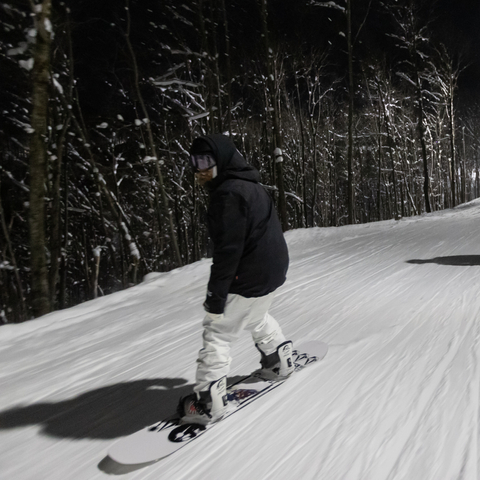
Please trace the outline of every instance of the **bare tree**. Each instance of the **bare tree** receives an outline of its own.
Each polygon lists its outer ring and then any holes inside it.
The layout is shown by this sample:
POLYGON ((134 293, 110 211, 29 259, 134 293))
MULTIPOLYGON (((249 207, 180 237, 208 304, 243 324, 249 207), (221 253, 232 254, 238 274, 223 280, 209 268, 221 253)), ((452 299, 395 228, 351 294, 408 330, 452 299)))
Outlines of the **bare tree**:
MULTIPOLYGON (((456 130, 457 126, 455 106, 455 97, 458 84, 458 79, 462 69, 460 64, 461 60, 456 60, 444 45, 440 45, 437 49, 437 58, 435 63, 431 62, 432 71, 434 72, 432 80, 437 84, 440 90, 445 107, 448 119, 450 158, 450 170, 451 206, 455 207, 457 203, 456 187, 457 167, 456 140, 456 130)), ((465 202, 465 181, 463 181, 461 190, 462 196, 461 201, 465 202)))
POLYGON ((399 28, 399 35, 394 36, 398 41, 400 46, 408 52, 408 61, 405 63, 406 71, 397 72, 397 75, 401 76, 413 90, 416 115, 416 126, 418 138, 420 145, 423 164, 423 192, 426 212, 431 212, 430 195, 430 180, 428 164, 427 144, 425 123, 426 123, 426 103, 424 83, 428 74, 428 65, 427 60, 430 54, 426 51, 430 46, 427 27, 419 24, 418 17, 417 6, 413 0, 408 0, 404 6, 400 8, 396 17, 397 24, 399 28))
POLYGON ((131 19, 129 5, 129 0, 126 0, 127 22, 127 28, 125 36, 133 67, 134 83, 136 94, 141 107, 142 113, 144 115, 151 155, 154 159, 160 190, 164 210, 168 219, 171 237, 172 246, 178 266, 182 266, 183 264, 179 248, 174 224, 172 211, 170 208, 162 173, 160 166, 160 160, 157 155, 149 114, 144 101, 140 86, 139 71, 134 50, 130 38, 131 19))
POLYGON ((289 230, 286 206, 283 165, 283 140, 280 128, 280 116, 278 104, 276 96, 277 89, 276 82, 276 74, 273 59, 273 52, 270 46, 269 40, 267 8, 267 0, 261 0, 262 30, 264 39, 265 53, 267 60, 267 89, 268 93, 267 100, 267 108, 272 108, 273 134, 274 158, 276 169, 276 174, 278 192, 279 212, 283 230, 289 230))

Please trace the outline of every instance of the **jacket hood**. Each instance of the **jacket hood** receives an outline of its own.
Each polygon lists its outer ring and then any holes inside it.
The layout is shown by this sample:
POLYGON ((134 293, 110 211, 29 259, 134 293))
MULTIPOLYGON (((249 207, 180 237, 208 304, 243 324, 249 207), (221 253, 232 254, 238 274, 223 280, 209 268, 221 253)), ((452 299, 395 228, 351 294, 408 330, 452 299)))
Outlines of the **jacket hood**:
POLYGON ((196 150, 198 146, 208 144, 217 162, 217 175, 212 181, 207 184, 208 188, 212 190, 216 188, 227 179, 231 178, 235 178, 258 183, 260 180, 260 174, 255 168, 248 164, 244 158, 237 149, 231 140, 226 136, 222 134, 212 134, 195 139, 192 145, 191 152, 196 150))

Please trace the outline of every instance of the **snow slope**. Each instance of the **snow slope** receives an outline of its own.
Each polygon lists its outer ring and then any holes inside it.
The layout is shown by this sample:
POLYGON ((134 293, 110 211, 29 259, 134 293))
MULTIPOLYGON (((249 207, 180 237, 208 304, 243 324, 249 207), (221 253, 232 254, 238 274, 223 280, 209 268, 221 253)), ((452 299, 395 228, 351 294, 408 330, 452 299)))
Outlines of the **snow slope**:
MULTIPOLYGON (((452 210, 402 220, 336 228, 299 230, 286 233, 292 259, 287 282, 279 291, 272 311, 287 335, 296 341, 320 339, 330 343, 329 353, 312 375, 294 377, 282 387, 218 426, 202 438, 156 464, 121 475, 126 479, 338 479, 475 480, 479 478, 480 316, 480 200, 452 210)), ((12 480, 37 479, 112 479, 105 457, 108 447, 117 439, 171 414, 179 396, 189 392, 193 382, 196 356, 201 340, 202 303, 211 262, 204 260, 171 272, 150 275, 142 285, 22 324, 0 327, 0 478, 12 480)), ((245 374, 257 367, 259 357, 247 334, 233 346, 232 375, 245 374)))

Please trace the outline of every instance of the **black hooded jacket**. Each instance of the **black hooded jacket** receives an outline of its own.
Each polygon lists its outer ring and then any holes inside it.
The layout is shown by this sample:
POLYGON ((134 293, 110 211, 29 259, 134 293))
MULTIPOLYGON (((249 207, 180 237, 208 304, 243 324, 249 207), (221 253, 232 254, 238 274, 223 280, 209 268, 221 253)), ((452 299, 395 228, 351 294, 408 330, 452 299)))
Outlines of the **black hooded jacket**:
POLYGON ((238 294, 248 298, 264 296, 274 291, 285 282, 289 259, 287 247, 278 217, 271 199, 263 187, 259 184, 260 176, 258 171, 247 163, 227 136, 219 134, 202 137, 193 142, 192 152, 196 142, 209 144, 217 162, 217 176, 206 184, 210 194, 210 202, 207 216, 209 232, 214 246, 213 261, 205 306, 207 311, 218 314, 223 313, 228 293, 238 294))

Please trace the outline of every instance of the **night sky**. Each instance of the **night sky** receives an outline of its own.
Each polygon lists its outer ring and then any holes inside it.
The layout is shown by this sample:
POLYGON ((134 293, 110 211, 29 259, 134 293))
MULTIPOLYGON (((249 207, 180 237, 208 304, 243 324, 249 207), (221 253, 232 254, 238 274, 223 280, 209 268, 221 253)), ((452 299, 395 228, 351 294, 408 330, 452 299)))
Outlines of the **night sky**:
POLYGON ((446 43, 449 43, 460 51, 465 50, 465 54, 467 61, 470 65, 465 71, 460 80, 460 86, 470 94, 480 92, 480 0, 439 0, 437 7, 438 17, 435 30, 438 40, 444 39, 446 43))

